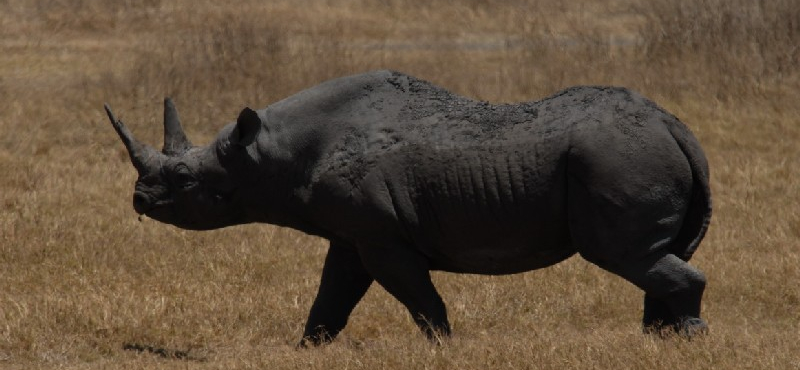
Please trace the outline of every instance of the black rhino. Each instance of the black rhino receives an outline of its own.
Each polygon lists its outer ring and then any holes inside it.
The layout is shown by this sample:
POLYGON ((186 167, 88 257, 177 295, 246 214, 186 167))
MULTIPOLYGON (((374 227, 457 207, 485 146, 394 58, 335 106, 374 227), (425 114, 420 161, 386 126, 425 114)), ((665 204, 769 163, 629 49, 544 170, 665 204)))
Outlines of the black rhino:
POLYGON ((702 273, 687 263, 708 229, 711 213, 708 164, 698 141, 678 119, 635 92, 617 87, 572 87, 538 102, 498 105, 470 100, 408 75, 390 71, 376 71, 325 82, 257 111, 247 108, 207 146, 193 146, 183 133, 173 102, 165 100, 165 138, 162 152, 137 141, 106 105, 106 111, 139 174, 133 198, 135 212, 184 229, 205 230, 246 223, 261 222, 293 228, 331 241, 317 296, 309 315, 300 345, 317 344, 332 340, 344 327, 351 312, 374 280, 405 305, 416 323, 430 339, 451 333, 445 306, 430 279, 430 270, 477 274, 512 274, 550 266, 575 254, 635 284, 644 291, 644 331, 673 330, 689 336, 708 330, 700 316, 701 300, 706 281, 702 273))

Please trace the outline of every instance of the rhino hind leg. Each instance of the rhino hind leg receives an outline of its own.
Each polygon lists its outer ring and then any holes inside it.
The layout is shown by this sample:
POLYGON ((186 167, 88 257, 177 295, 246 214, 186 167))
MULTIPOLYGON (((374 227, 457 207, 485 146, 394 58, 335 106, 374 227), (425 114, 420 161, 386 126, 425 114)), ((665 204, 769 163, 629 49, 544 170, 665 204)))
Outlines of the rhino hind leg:
POLYGON ((319 290, 311 309, 299 347, 315 346, 332 341, 345 326, 351 312, 367 291, 373 280, 364 268, 359 257, 354 248, 332 241, 324 265, 319 290))
POLYGON ((645 304, 643 322, 646 331, 660 332, 671 331, 687 336, 705 332, 708 328, 700 316, 700 307, 706 280, 702 273, 675 254, 686 249, 676 243, 681 230, 692 225, 686 225, 692 193, 693 179, 689 165, 672 140, 650 141, 648 146, 634 156, 624 156, 614 149, 606 150, 599 145, 589 146, 583 151, 576 149, 575 161, 570 163, 571 172, 568 181, 568 206, 570 234, 575 246, 582 257, 608 271, 624 278, 645 292, 645 304), (660 158, 655 161, 648 158, 660 158))
POLYGON ((661 333, 665 328, 670 328, 677 324, 678 320, 673 313, 668 303, 660 299, 654 297, 649 294, 645 294, 644 301, 644 312, 642 322, 643 331, 648 334, 653 333, 661 333))
POLYGON ((673 254, 662 250, 644 257, 631 260, 625 260, 612 263, 605 262, 602 267, 622 277, 642 289, 645 293, 645 302, 643 323, 645 332, 663 335, 670 333, 675 333, 681 336, 688 337, 706 333, 708 329, 705 321, 700 318, 701 302, 706 283, 704 275, 698 270, 673 254))

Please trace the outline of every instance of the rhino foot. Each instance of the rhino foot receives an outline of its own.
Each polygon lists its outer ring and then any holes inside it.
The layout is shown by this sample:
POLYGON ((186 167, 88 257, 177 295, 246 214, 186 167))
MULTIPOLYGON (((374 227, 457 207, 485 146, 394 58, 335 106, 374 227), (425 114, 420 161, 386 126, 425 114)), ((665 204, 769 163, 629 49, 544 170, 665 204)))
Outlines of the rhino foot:
POLYGON ((691 338, 700 335, 707 335, 709 331, 707 323, 703 319, 699 318, 686 318, 680 322, 677 326, 676 331, 678 335, 684 338, 691 338))
POLYGON ((659 322, 644 326, 642 331, 646 334, 652 334, 660 336, 662 338, 667 338, 676 336, 687 339, 702 335, 707 335, 709 331, 707 323, 702 318, 684 318, 675 323, 667 323, 659 322))

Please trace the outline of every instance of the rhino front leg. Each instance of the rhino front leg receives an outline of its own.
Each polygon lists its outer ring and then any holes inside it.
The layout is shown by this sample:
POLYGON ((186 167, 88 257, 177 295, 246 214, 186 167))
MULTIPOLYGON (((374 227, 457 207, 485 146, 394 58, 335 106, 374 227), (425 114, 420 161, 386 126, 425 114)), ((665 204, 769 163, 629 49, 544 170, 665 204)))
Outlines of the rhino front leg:
POLYGON ((405 246, 390 246, 373 248, 367 247, 360 251, 365 267, 378 283, 406 307, 417 325, 432 342, 439 343, 442 337, 450 336, 451 331, 444 303, 431 280, 428 261, 423 255, 405 246))
POLYGON ((324 265, 318 293, 311 309, 299 347, 306 347, 310 345, 317 345, 332 341, 345 326, 351 312, 367 291, 373 280, 367 272, 354 248, 337 242, 331 241, 329 249, 324 265))

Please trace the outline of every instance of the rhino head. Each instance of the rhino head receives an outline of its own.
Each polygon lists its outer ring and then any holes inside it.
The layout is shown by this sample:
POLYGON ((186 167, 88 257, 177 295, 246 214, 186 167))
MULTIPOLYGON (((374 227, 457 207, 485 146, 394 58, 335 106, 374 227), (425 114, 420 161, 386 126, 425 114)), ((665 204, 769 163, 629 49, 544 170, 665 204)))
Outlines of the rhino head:
POLYGON ((164 145, 160 152, 150 146, 136 140, 124 124, 115 117, 106 103, 105 110, 113 126, 127 149, 131 161, 138 173, 133 199, 133 207, 137 213, 184 229, 201 230, 213 229, 247 222, 243 197, 231 174, 241 167, 235 164, 249 162, 246 146, 253 142, 262 123, 256 112, 248 108, 243 109, 236 124, 225 130, 215 142, 207 146, 194 146, 187 138, 181 126, 177 111, 171 99, 167 98, 164 103, 164 145))

